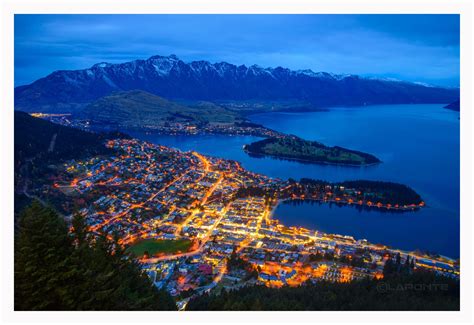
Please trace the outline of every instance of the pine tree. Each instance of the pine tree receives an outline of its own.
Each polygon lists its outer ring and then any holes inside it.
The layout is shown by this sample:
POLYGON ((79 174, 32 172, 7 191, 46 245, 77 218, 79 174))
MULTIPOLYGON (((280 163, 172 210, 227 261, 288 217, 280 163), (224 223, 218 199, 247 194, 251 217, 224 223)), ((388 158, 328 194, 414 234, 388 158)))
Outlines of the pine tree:
POLYGON ((70 263, 72 250, 71 241, 67 234, 67 227, 64 221, 59 218, 54 210, 48 207, 43 207, 39 202, 34 201, 31 206, 22 212, 20 218, 19 234, 15 243, 15 310, 66 310, 72 308, 75 302, 75 293, 66 285, 75 275, 70 263))
POLYGON ((86 224, 83 216, 77 213, 75 213, 72 220, 73 234, 76 241, 76 244, 79 246, 86 244, 86 240, 87 232, 88 228, 86 224))
POLYGON ((388 258, 386 262, 385 263, 383 271, 384 277, 386 277, 394 272, 394 267, 393 262, 391 258, 388 258))
POLYGON ((398 267, 401 263, 401 256, 399 252, 398 252, 396 256, 396 263, 398 267))
POLYGON ((118 236, 114 234, 114 240, 110 241, 104 236, 89 237, 83 217, 77 214, 73 217, 72 237, 68 233, 68 229, 65 223, 53 209, 43 207, 39 202, 35 202, 21 214, 19 234, 15 241, 15 310, 177 310, 174 301, 166 291, 156 289, 146 275, 142 273, 137 263, 127 257, 124 250, 118 243, 118 236))

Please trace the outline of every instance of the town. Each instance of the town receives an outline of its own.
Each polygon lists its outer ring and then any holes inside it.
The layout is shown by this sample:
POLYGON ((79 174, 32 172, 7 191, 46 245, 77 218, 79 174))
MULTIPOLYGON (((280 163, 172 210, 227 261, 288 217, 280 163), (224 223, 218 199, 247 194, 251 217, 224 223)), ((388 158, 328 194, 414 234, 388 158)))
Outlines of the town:
MULTIPOLYGON (((285 134, 265 127, 261 125, 245 121, 229 123, 209 123, 193 121, 180 122, 166 121, 159 123, 151 123, 145 120, 143 124, 133 128, 129 126, 123 126, 122 129, 144 131, 155 134, 178 135, 218 134, 225 135, 242 135, 262 137, 264 138, 271 137, 277 138, 286 136, 285 134)), ((31 113, 31 116, 44 119, 54 123, 90 132, 97 132, 115 130, 116 126, 112 128, 109 126, 95 123, 91 120, 78 118, 68 113, 46 114, 48 113, 31 113)))
POLYGON ((80 213, 85 218, 91 234, 104 234, 110 237, 118 236, 120 244, 136 259, 156 287, 166 289, 178 302, 178 307, 184 310, 190 298, 201 293, 244 286, 257 283, 272 287, 297 286, 307 281, 330 281, 345 282, 365 278, 382 278, 385 261, 396 256, 399 261, 414 268, 421 268, 459 279, 459 265, 455 260, 442 256, 430 256, 404 251, 344 235, 330 234, 301 227, 286 227, 273 217, 273 211, 281 201, 308 199, 335 204, 348 204, 360 207, 398 211, 423 208, 424 202, 411 203, 387 201, 377 197, 377 193, 365 193, 363 189, 315 181, 280 180, 247 171, 236 161, 205 156, 195 152, 186 152, 134 139, 109 140, 105 145, 116 154, 81 160, 69 161, 61 166, 60 178, 56 179, 50 188, 59 194, 74 199, 80 206, 74 213, 80 213))

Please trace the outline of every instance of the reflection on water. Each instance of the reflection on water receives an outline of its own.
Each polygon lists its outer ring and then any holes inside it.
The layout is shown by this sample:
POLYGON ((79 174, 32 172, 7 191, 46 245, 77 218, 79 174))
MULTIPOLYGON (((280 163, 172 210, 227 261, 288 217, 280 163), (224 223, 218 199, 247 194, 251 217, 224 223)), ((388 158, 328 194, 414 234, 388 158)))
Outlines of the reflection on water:
POLYGON ((370 153, 384 162, 373 166, 356 167, 308 164, 265 157, 261 158, 251 157, 242 150, 242 146, 260 138, 247 136, 204 135, 192 136, 164 136, 133 133, 138 138, 185 150, 194 150, 206 154, 240 161, 246 169, 273 177, 299 179, 303 177, 333 181, 364 179, 400 182, 412 187, 421 194, 428 207, 416 213, 393 214, 376 211, 359 211, 352 207, 306 204, 301 206, 281 205, 276 211, 276 216, 289 225, 299 224, 312 228, 360 237, 407 249, 419 248, 434 251, 458 258, 459 252, 459 113, 442 108, 442 104, 430 105, 399 105, 335 108, 327 112, 283 113, 268 113, 251 116, 251 120, 278 131, 296 135, 306 139, 320 141, 327 145, 337 145, 370 153))

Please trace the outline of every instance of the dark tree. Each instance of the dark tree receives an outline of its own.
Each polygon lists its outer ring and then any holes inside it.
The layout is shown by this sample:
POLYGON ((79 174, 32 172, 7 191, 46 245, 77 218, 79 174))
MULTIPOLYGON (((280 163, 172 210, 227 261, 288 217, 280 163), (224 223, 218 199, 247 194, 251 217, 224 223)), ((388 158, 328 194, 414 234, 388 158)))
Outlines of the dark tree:
POLYGON ((380 310, 459 310, 459 281, 450 278, 438 276, 431 272, 417 272, 409 275, 402 275, 396 274, 380 280, 367 279, 345 283, 318 282, 314 283, 308 282, 298 287, 269 288, 261 285, 251 286, 229 291, 224 290, 219 294, 207 294, 191 299, 187 306, 187 310, 255 310, 268 311, 305 310, 309 311, 330 310, 380 310), (441 285, 446 290, 385 290, 389 288, 403 288, 415 285, 426 285, 435 284, 441 285))
POLYGON ((84 220, 78 213, 73 217, 73 233, 69 236, 66 224, 52 208, 44 207, 37 201, 21 213, 19 234, 15 241, 15 310, 176 310, 175 301, 164 290, 157 290, 135 262, 126 256, 115 234, 113 241, 109 241, 105 236, 98 236, 93 240, 89 238, 84 220))

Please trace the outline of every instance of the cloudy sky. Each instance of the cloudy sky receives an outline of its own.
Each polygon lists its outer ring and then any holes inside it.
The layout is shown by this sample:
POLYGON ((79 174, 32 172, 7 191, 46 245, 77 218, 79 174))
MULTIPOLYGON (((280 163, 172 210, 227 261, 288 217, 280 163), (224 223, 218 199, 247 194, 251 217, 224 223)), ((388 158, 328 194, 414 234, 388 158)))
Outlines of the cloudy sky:
POLYGON ((296 69, 386 77, 445 86, 459 86, 459 53, 460 43, 458 15, 15 15, 15 85, 27 84, 56 70, 87 68, 98 62, 118 63, 138 59, 145 59, 153 55, 166 55, 175 54, 186 62, 194 60, 223 61, 235 64, 258 65, 265 67, 281 66, 296 69))

